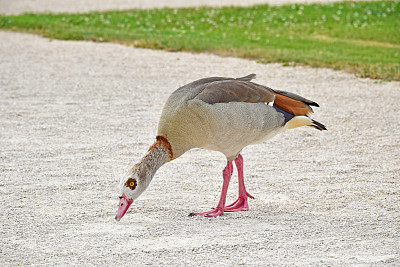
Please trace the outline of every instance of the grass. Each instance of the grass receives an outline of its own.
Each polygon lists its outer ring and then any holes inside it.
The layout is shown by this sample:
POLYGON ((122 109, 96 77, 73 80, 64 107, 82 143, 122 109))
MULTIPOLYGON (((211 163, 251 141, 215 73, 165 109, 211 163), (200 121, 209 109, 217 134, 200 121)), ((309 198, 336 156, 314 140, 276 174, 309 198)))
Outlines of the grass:
POLYGON ((160 9, 96 12, 81 14, 26 14, 14 16, 0 16, 0 28, 40 34, 46 37, 67 40, 89 40, 101 42, 110 41, 141 47, 178 51, 210 52, 225 56, 234 56, 255 59, 261 62, 281 62, 286 65, 302 64, 317 67, 326 67, 348 71, 358 76, 379 79, 400 80, 400 1, 361 2, 348 2, 325 4, 302 5, 298 4, 279 6, 259 5, 251 7, 229 7, 215 8, 207 7, 174 9, 166 8, 160 9))

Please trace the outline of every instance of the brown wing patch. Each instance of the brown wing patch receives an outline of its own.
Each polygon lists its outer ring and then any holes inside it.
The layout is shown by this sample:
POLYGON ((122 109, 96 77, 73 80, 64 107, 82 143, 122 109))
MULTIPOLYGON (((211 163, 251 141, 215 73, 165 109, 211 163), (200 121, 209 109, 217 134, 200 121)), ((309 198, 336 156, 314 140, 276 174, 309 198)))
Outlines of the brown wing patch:
POLYGON ((293 99, 289 97, 279 94, 275 94, 275 99, 274 106, 282 110, 292 114, 296 116, 305 116, 311 113, 312 113, 312 109, 306 104, 301 101, 293 99))
POLYGON ((290 92, 279 90, 274 90, 274 92, 279 94, 293 99, 296 100, 300 101, 310 106, 314 106, 319 107, 319 105, 315 102, 298 95, 290 92))
POLYGON ((200 93, 194 99, 199 99, 207 103, 212 104, 218 103, 241 102, 257 103, 260 102, 273 102, 275 97, 273 91, 268 88, 267 87, 250 82, 242 80, 224 80, 210 83, 204 86, 200 93))

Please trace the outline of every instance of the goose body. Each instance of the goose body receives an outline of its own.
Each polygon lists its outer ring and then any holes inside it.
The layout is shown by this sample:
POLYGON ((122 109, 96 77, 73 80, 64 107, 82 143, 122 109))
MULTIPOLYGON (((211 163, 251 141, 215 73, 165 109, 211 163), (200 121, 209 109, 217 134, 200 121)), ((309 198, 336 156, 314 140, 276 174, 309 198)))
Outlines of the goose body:
POLYGON ((247 198, 252 196, 245 190, 243 174, 243 159, 239 152, 248 145, 260 143, 288 129, 304 126, 311 126, 320 130, 326 130, 325 126, 308 117, 312 112, 311 106, 319 106, 314 102, 290 92, 274 90, 265 86, 251 82, 255 75, 251 74, 240 78, 211 77, 198 80, 181 87, 172 93, 165 104, 160 119, 158 127, 157 141, 152 145, 147 153, 121 180, 121 195, 119 209, 116 217, 117 221, 123 216, 130 205, 147 187, 158 168, 167 162, 177 158, 187 151, 193 148, 200 148, 218 151, 224 154, 227 159, 227 165, 223 172, 223 186, 220 201, 215 209, 202 213, 192 213, 191 215, 214 217, 218 216, 228 211, 248 210, 247 198), (225 205, 226 192, 233 169, 232 161, 237 165, 239 181, 239 199, 230 205, 225 205))

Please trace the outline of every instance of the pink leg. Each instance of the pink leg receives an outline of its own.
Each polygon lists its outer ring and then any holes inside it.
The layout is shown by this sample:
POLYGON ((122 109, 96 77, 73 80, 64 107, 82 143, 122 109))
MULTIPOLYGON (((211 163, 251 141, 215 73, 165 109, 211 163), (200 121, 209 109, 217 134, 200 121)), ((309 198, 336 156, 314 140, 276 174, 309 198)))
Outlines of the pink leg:
POLYGON ((249 208, 247 198, 249 197, 253 199, 255 199, 246 191, 244 183, 243 166, 243 157, 239 154, 237 158, 236 157, 235 162, 238 172, 239 196, 237 200, 231 204, 225 207, 224 211, 229 212, 241 211, 245 211, 249 210, 249 208))
POLYGON ((188 215, 190 216, 197 216, 212 217, 216 217, 222 215, 224 212, 225 204, 226 200, 226 196, 230 180, 233 170, 233 166, 232 162, 228 161, 226 166, 224 170, 223 171, 223 185, 222 187, 220 199, 218 204, 216 208, 207 212, 199 213, 192 213, 188 215))

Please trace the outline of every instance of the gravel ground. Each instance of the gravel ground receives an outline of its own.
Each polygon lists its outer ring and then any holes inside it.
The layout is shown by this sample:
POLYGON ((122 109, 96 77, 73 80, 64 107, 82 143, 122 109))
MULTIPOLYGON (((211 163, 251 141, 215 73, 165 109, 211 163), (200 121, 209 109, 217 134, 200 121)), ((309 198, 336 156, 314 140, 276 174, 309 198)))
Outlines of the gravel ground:
POLYGON ((28 12, 85 12, 97 10, 116 10, 140 8, 171 7, 177 7, 200 6, 208 5, 215 6, 222 6, 237 5, 246 6, 266 3, 276 5, 292 3, 303 3, 326 2, 337 2, 342 0, 220 0, 216 1, 208 0, 144 0, 72 0, 65 1, 57 0, 0 0, 0 14, 18 14, 28 12))
MULTIPOLYGON (((127 266, 161 265, 172 266, 211 266, 322 265, 400 266, 400 160, 399 83, 361 79, 339 71, 301 67, 283 67, 278 64, 259 65, 253 61, 203 54, 171 53, 126 47, 107 43, 53 41, 32 35, 0 31, 0 221, 0 266, 44 265, 127 266), (247 147, 243 152, 246 184, 249 192, 257 199, 250 201, 250 211, 230 213, 218 218, 195 218, 186 216, 191 212, 206 211, 217 204, 222 183, 221 172, 226 163, 222 154, 196 149, 165 165, 159 170, 148 189, 134 204, 119 223, 114 221, 118 200, 118 185, 120 178, 133 162, 141 157, 154 140, 159 116, 164 102, 172 91, 183 84, 207 76, 242 76, 250 73, 258 73, 257 82, 279 89, 295 92, 318 102, 322 106, 316 109, 315 119, 327 125, 329 131, 321 132, 308 128, 291 130, 261 145, 247 147)), ((234 175, 228 195, 228 203, 237 197, 237 181, 234 175)))
MULTIPOLYGON (((304 67, 283 67, 278 64, 261 65, 251 61, 203 54, 173 53, 132 48, 106 43, 51 41, 37 36, 0 31, 0 91, 0 139, 1 175, 0 188, 1 250, 0 265, 79 265, 160 265, 253 265, 356 265, 399 265, 399 207, 400 145, 398 100, 400 96, 399 84, 362 79, 337 71, 304 67), (247 147, 243 152, 248 191, 257 198, 250 202, 251 211, 232 213, 216 219, 187 217, 190 212, 205 211, 217 203, 222 182, 221 172, 226 162, 220 153, 194 149, 160 169, 149 188, 135 203, 119 224, 114 221, 118 200, 118 181, 132 161, 139 159, 154 140, 158 120, 164 101, 175 88, 198 78, 216 75, 239 77, 253 72, 258 74, 257 82, 276 88, 293 91, 317 101, 321 105, 314 117, 328 126, 328 132, 320 132, 310 128, 292 130, 274 138, 263 145, 247 147)), ((233 177, 227 201, 236 199, 237 182, 233 177)))

